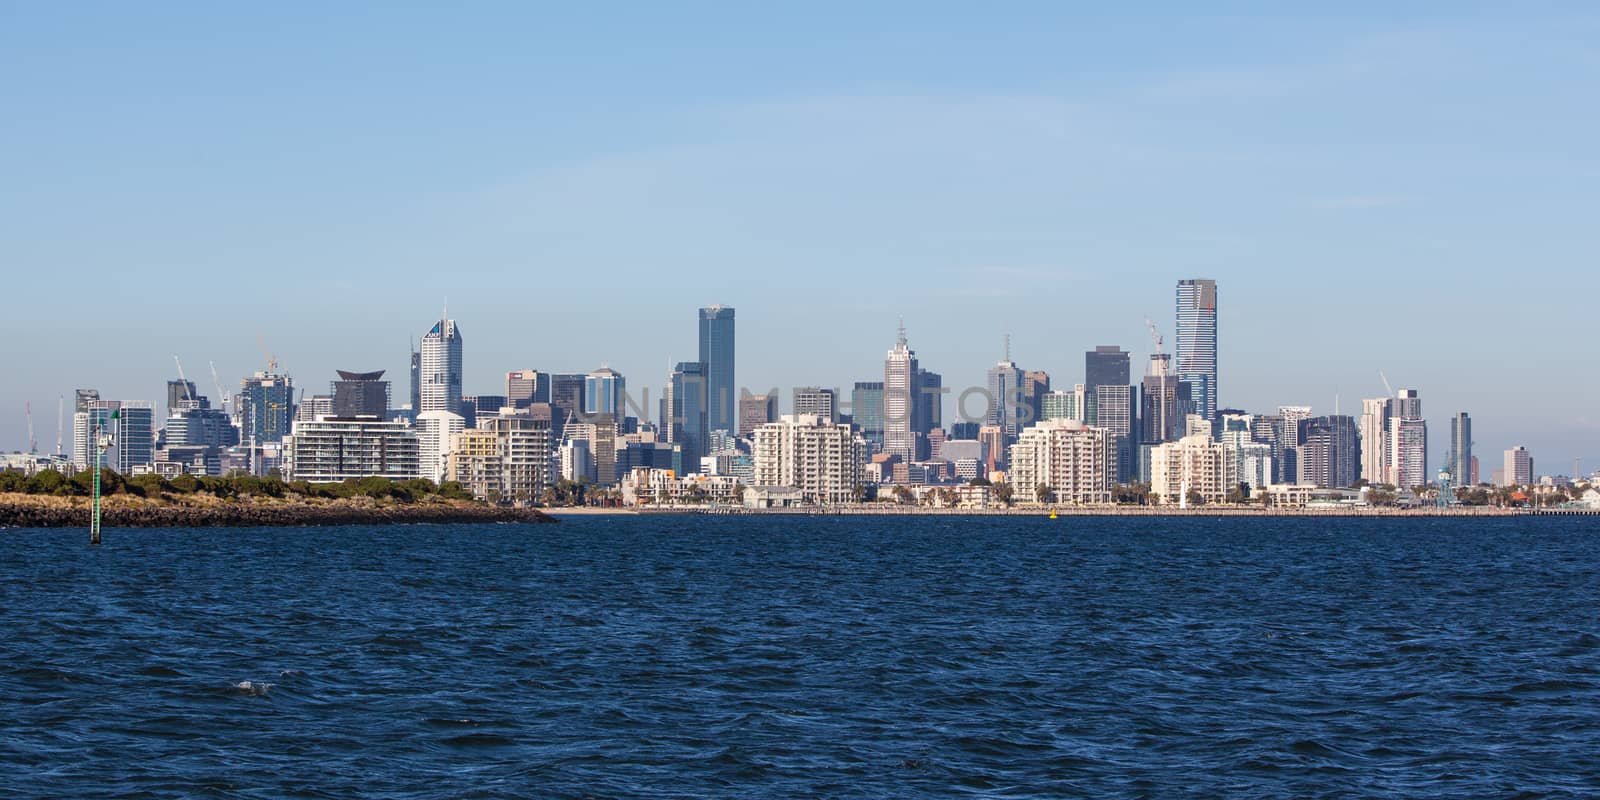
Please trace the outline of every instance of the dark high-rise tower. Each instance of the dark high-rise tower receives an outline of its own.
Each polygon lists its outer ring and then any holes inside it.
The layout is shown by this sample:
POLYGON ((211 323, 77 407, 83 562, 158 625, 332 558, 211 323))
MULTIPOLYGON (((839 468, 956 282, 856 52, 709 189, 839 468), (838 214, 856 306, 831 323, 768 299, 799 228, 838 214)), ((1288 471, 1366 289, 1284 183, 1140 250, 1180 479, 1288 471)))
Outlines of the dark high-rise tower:
POLYGON ((387 419, 390 397, 390 382, 382 380, 383 370, 361 373, 337 369, 339 379, 331 383, 333 402, 333 416, 341 418, 351 418, 366 416, 387 419))
POLYGON ((1472 439, 1472 424, 1470 416, 1465 412, 1460 412, 1451 418, 1451 462, 1446 464, 1446 468, 1450 470, 1453 483, 1458 486, 1471 485, 1472 439))
POLYGON ((1130 354, 1118 346, 1099 346, 1085 354, 1085 388, 1089 409, 1088 419, 1091 426, 1106 428, 1108 436, 1108 472, 1120 482, 1128 482, 1134 474, 1133 444, 1134 426, 1137 410, 1133 387, 1130 383, 1130 354))
POLYGON ((1197 411, 1209 420, 1215 417, 1218 406, 1217 379, 1218 375, 1217 294, 1216 281, 1208 279, 1185 279, 1178 282, 1176 294, 1176 316, 1177 328, 1176 370, 1178 379, 1190 383, 1194 393, 1197 411))
POLYGON ((699 309, 699 360, 703 365, 706 389, 706 412, 708 429, 738 433, 738 389, 735 378, 735 309, 728 306, 714 305, 699 309))

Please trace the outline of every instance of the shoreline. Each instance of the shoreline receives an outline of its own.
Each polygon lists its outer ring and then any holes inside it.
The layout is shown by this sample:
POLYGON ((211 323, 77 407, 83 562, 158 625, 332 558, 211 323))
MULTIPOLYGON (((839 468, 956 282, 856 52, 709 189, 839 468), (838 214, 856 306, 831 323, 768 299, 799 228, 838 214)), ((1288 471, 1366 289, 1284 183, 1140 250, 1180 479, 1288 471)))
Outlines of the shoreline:
MULTIPOLYGON (((557 520, 536 508, 508 508, 459 502, 379 503, 368 498, 307 501, 260 500, 219 500, 169 501, 114 495, 103 499, 102 524, 108 528, 335 526, 401 524, 540 523, 553 523, 557 520)), ((88 498, 0 494, 0 528, 88 528, 92 509, 88 498)))
POLYGON ((964 517, 1002 516, 1047 517, 1053 512, 1059 517, 1227 517, 1254 518, 1289 517, 1342 518, 1506 518, 1548 516, 1600 516, 1600 509, 1533 509, 1486 507, 1456 508, 1275 508, 1216 506, 1184 509, 1158 506, 1126 506, 1065 507, 1027 506, 1004 508, 922 508, 906 506, 845 506, 761 509, 737 507, 685 507, 582 507, 541 509, 551 516, 678 515, 743 516, 909 516, 964 517))

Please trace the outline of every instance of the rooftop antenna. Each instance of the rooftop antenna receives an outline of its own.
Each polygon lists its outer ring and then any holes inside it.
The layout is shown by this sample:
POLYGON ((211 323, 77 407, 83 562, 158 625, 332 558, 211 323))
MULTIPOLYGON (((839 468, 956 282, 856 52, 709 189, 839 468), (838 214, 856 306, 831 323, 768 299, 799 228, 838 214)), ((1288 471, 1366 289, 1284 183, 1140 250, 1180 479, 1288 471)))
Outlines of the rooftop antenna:
POLYGON ((1004 362, 1011 362, 1011 335, 1007 332, 1004 336, 1004 362))
POLYGON ((58 395, 58 433, 56 454, 59 458, 64 455, 64 442, 63 438, 64 424, 64 395, 58 395))
POLYGON ((31 401, 25 402, 25 413, 27 422, 28 434, 28 454, 37 454, 37 445, 34 432, 33 420, 31 410, 31 401))
POLYGON ((904 346, 907 342, 906 332, 903 317, 903 316, 899 318, 897 341, 897 345, 904 346))

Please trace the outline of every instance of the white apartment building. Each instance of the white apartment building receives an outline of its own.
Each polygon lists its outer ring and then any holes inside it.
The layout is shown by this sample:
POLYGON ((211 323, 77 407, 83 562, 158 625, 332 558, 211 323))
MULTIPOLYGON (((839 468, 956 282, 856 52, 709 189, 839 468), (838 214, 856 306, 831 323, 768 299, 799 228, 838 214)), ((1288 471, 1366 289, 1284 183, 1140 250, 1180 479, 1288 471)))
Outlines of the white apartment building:
POLYGON ((1042 484, 1050 488, 1055 502, 1067 504, 1101 504, 1111 502, 1111 480, 1107 468, 1108 435, 1105 429, 1086 425, 1069 419, 1050 419, 1023 430, 1009 451, 1009 477, 1021 497, 1032 500, 1037 487, 1042 484))
POLYGON ((314 421, 294 421, 289 435, 283 439, 283 472, 288 481, 302 480, 314 483, 330 483, 375 476, 399 481, 419 478, 420 443, 415 431, 405 421, 388 421, 368 416, 350 419, 327 418, 314 421))
POLYGON ((1151 449, 1151 492, 1164 504, 1180 504, 1190 491, 1197 492, 1207 503, 1223 501, 1230 489, 1238 484, 1236 456, 1227 444, 1214 441, 1207 435, 1193 434, 1176 441, 1161 444, 1151 449))
POLYGON ((778 421, 760 426, 753 432, 753 483, 757 486, 784 486, 799 490, 802 502, 809 504, 833 504, 854 502, 859 487, 863 485, 867 446, 865 439, 853 432, 851 425, 831 423, 817 415, 786 415, 778 421))

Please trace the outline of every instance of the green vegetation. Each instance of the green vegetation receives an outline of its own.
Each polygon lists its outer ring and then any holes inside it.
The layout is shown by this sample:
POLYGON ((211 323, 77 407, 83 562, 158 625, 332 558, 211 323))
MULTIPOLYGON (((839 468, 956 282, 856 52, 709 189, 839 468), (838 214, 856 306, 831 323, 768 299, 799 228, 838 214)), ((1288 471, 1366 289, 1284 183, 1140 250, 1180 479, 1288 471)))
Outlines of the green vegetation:
MULTIPOLYGON (((316 498, 335 499, 366 497, 408 503, 432 499, 453 500, 472 500, 471 495, 457 482, 447 482, 437 485, 426 479, 395 481, 380 477, 353 479, 336 484, 313 484, 303 481, 285 482, 274 474, 264 478, 238 473, 223 477, 199 477, 183 473, 170 480, 154 474, 127 477, 108 469, 101 469, 102 495, 122 494, 150 498, 165 496, 208 495, 223 499, 248 498, 316 498)), ((88 497, 92 492, 93 473, 86 469, 69 478, 55 470, 44 470, 30 477, 16 471, 0 471, 0 492, 69 497, 88 497)))

